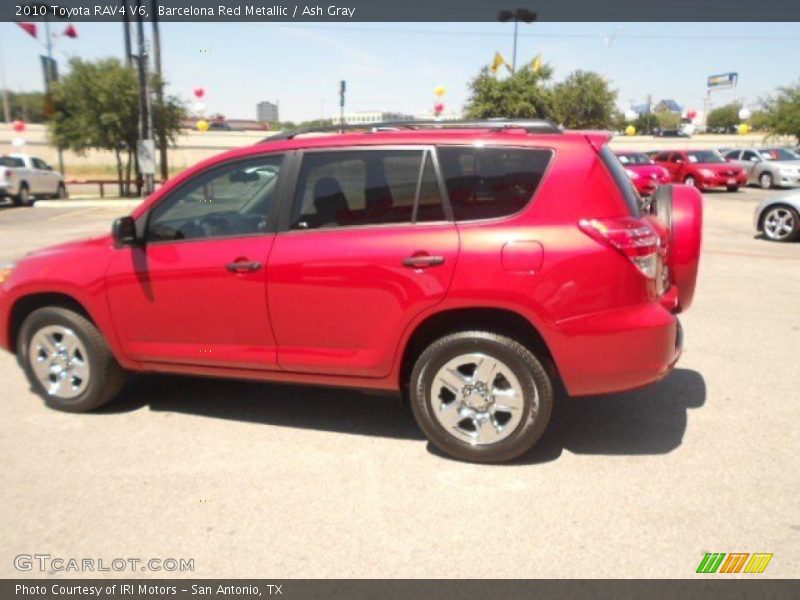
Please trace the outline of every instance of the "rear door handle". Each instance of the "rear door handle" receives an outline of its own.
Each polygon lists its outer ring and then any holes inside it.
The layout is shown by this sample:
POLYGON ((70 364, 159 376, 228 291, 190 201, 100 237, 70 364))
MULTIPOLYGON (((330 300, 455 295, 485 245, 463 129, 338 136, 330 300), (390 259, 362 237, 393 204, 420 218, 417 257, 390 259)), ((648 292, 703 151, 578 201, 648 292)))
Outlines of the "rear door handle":
POLYGON ((413 256, 405 258, 402 262, 403 266, 411 268, 426 268, 441 265, 445 262, 445 258, 442 256, 420 255, 418 256, 413 256))
POLYGON ((261 262, 257 261, 237 261, 226 264, 226 268, 229 272, 236 273, 240 273, 253 272, 258 270, 262 267, 261 262))

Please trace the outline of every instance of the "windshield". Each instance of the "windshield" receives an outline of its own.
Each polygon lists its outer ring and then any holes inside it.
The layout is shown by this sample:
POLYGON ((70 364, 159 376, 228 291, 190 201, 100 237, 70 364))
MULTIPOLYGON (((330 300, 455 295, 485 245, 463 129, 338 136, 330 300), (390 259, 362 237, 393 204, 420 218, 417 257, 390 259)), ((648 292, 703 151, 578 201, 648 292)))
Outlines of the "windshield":
POLYGON ((800 155, 783 148, 770 148, 768 149, 763 149, 758 151, 758 153, 765 161, 783 161, 800 160, 800 155))
POLYGON ((687 153, 689 162, 706 164, 711 163, 724 163, 725 161, 720 154, 715 151, 692 151, 687 153))
POLYGON ((653 160, 644 153, 626 153, 622 154, 618 154, 617 156, 620 162, 625 166, 646 165, 650 165, 654 164, 653 160))

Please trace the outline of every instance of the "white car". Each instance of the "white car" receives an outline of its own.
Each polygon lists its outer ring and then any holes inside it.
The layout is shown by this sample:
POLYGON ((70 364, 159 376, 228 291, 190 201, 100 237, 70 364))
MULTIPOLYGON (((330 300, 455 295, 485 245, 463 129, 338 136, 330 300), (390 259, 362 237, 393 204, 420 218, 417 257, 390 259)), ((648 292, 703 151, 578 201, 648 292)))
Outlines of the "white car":
POLYGON ((35 198, 49 197, 56 198, 67 198, 66 186, 61 174, 53 170, 49 165, 39 158, 23 154, 0 155, 0 198, 9 197, 19 206, 31 206, 35 198))

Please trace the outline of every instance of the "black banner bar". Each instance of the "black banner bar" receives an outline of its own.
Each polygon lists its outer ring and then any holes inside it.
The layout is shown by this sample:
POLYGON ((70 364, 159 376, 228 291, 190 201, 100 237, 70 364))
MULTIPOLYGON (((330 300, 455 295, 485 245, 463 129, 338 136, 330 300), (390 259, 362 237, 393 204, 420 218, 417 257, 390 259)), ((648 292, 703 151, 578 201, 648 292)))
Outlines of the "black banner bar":
POLYGON ((216 598, 234 598, 248 600, 259 598, 303 599, 314 598, 357 600, 377 599, 386 600, 396 599, 521 600, 563 600, 572 598, 598 600, 646 599, 705 600, 781 600, 785 598, 797 598, 800 587, 797 580, 782 580, 734 578, 714 575, 691 580, 264 580, 215 580, 48 579, 0 580, 0 598, 7 600, 14 598, 73 600, 90 598, 105 600, 216 598))
POLYGON ((775 22, 800 21, 800 2, 792 0, 614 0, 516 0, 507 3, 496 0, 330 0, 326 2, 299 2, 294 0, 160 0, 155 3, 148 1, 138 3, 133 0, 3 0, 0 4, 0 19, 4 21, 42 21, 46 18, 74 21, 121 21, 125 18, 151 20, 154 3, 158 20, 168 22, 200 22, 204 21, 243 22, 493 22, 498 20, 500 9, 535 13, 535 20, 555 22, 775 22))

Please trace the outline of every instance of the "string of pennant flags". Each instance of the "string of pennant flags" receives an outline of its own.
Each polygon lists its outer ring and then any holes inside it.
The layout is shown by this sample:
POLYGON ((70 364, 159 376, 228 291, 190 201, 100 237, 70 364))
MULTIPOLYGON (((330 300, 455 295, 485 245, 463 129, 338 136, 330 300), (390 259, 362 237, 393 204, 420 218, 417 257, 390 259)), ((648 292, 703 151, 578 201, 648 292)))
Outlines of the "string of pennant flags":
MULTIPOLYGON (((497 76, 501 67, 505 67, 508 72, 512 74, 512 66, 508 63, 500 52, 496 52, 490 68, 494 75, 497 76)), ((542 60, 541 53, 538 53, 528 65, 528 69, 533 72, 536 73, 540 72, 542 65, 542 60)))
MULTIPOLYGON (((28 22, 17 22, 16 24, 30 36, 38 40, 38 29, 36 23, 28 22)), ((76 27, 72 24, 68 24, 62 34, 63 36, 75 39, 78 38, 78 32, 76 27)))

